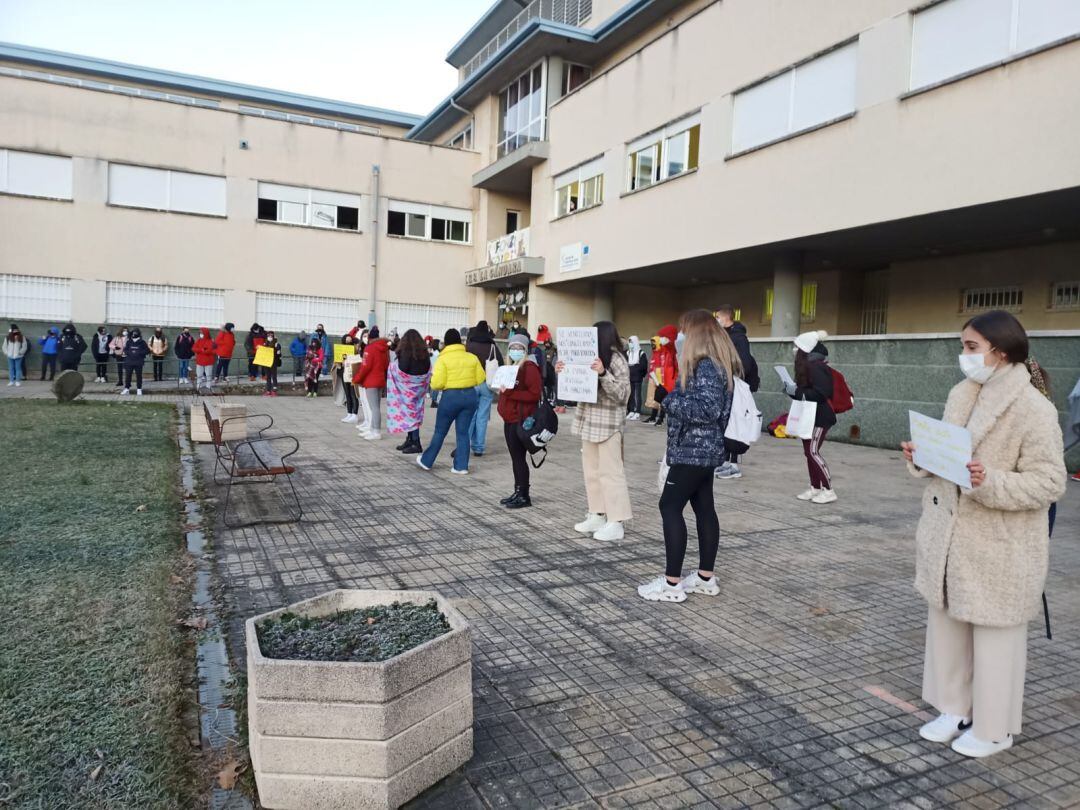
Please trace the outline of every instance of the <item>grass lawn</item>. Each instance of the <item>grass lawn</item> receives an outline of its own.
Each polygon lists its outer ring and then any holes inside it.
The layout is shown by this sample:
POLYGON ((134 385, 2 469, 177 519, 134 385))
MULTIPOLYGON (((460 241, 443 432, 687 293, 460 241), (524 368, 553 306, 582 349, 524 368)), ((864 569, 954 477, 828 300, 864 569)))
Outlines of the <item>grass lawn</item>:
POLYGON ((80 402, 65 405, 43 400, 0 400, 0 603, 4 626, 0 631, 0 808, 164 808, 192 806, 196 792, 196 759, 180 721, 191 670, 189 646, 175 620, 189 598, 186 589, 171 579, 182 563, 174 410, 169 406, 80 402))

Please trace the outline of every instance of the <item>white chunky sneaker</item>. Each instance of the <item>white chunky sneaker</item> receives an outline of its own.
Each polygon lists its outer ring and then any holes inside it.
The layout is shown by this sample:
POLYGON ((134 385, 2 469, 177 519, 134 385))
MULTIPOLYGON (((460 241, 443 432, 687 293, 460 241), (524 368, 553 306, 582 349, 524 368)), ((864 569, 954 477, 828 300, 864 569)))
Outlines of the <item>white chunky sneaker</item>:
POLYGON ((381 439, 381 432, 370 431, 363 434, 363 439, 371 441, 376 441, 381 439))
POLYGON ((681 602, 686 600, 688 594, 678 585, 670 585, 664 576, 660 576, 638 587, 639 596, 648 601, 673 602, 681 602))
POLYGON ((143 392, 142 389, 137 389, 136 393, 139 397, 143 396, 143 392))
POLYGON ((798 500, 805 501, 810 501, 814 499, 822 490, 811 488, 796 496, 798 500))
POLYGON ((131 395, 130 394, 130 389, 126 388, 125 388, 120 392, 121 396, 131 395))
POLYGON ((983 741, 975 737, 970 729, 952 742, 951 748, 958 753, 973 758, 983 758, 1009 749, 1013 744, 1013 739, 1011 735, 1006 735, 1002 741, 992 742, 983 741))
POLYGON ((604 526, 607 522, 605 516, 601 514, 594 514, 590 513, 583 522, 578 523, 574 527, 575 531, 586 534, 593 534, 604 526))
POLYGON ((610 541, 620 540, 624 538, 624 529, 621 522, 608 521, 593 534, 593 538, 597 540, 610 541))
POLYGON ((424 470, 429 471, 433 468, 427 466, 423 463, 421 455, 416 455, 416 464, 424 470))
POLYGON ((688 594, 700 594, 710 596, 717 596, 721 592, 715 575, 707 581, 702 579, 696 570, 681 581, 679 587, 688 594))
POLYGON ((922 738, 933 742, 948 743, 971 727, 971 720, 956 715, 942 713, 936 719, 925 724, 919 730, 919 734, 922 738))
POLYGON ((811 502, 817 504, 829 504, 837 501, 838 497, 834 491, 830 489, 821 489, 815 496, 811 498, 811 502))
POLYGON ((737 464, 726 462, 715 470, 714 477, 718 479, 738 479, 742 477, 742 473, 737 464))
POLYGON ((355 423, 357 420, 357 415, 349 413, 341 419, 342 422, 347 423, 355 423))

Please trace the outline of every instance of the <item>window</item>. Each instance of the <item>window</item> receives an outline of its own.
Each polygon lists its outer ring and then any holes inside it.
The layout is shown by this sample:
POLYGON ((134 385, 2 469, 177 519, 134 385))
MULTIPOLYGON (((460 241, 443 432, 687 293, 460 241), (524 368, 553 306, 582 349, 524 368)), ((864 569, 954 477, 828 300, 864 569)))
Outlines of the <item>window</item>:
POLYGON ((632 191, 646 188, 656 183, 697 168, 698 164, 700 136, 700 116, 696 114, 670 124, 663 128, 640 138, 628 145, 627 190, 632 191))
POLYGON ((886 334, 887 330, 889 275, 889 269, 881 269, 864 273, 863 282, 861 320, 861 326, 860 333, 864 335, 886 334))
POLYGON ((45 198, 72 200, 72 179, 73 171, 71 158, 58 156, 12 150, 0 149, 0 192, 4 193, 45 198))
POLYGON ((237 109, 240 114, 270 118, 277 120, 314 125, 338 129, 345 131, 374 135, 380 135, 380 128, 362 125, 291 113, 286 113, 282 111, 240 104, 237 109))
POLYGON ((734 117, 731 152, 736 153, 792 135, 853 113, 855 108, 857 42, 851 42, 735 94, 734 102, 734 117))
POLYGON ((499 158, 530 142, 544 140, 544 130, 546 106, 544 96, 543 65, 536 65, 505 88, 500 94, 500 132, 498 148, 499 158))
POLYGON ((359 231, 359 211, 362 201, 361 195, 259 182, 257 218, 261 220, 321 228, 359 231))
POLYGON ((108 203, 112 205, 226 217, 226 183, 223 177, 121 164, 110 163, 108 169, 108 203))
POLYGON ((507 210, 506 215, 506 234, 511 234, 518 230, 520 226, 520 211, 507 210))
POLYGON ((391 200, 388 203, 387 234, 411 238, 465 244, 471 244, 471 232, 472 212, 469 210, 391 200))
POLYGON ((555 194, 555 217, 561 217, 575 212, 600 205, 603 201, 603 183, 602 158, 597 158, 554 178, 555 194))
POLYGON ((1017 285, 996 287, 971 289, 964 291, 962 295, 962 312, 973 312, 997 309, 1018 311, 1022 308, 1023 300, 1023 288, 1017 285))
POLYGON ((356 325, 357 320, 366 315, 366 302, 354 299, 335 298, 256 292, 256 321, 266 328, 284 332, 310 331, 320 322, 331 336, 343 335, 356 325))
POLYGON ((1073 0, 947 0, 916 14, 913 19, 910 88, 916 90, 1010 58, 1080 33, 1080 4, 1073 0))
MULTIPOLYGON (((817 288, 817 282, 803 284, 801 292, 801 300, 800 321, 805 322, 816 320, 817 288)), ((771 286, 764 290, 762 314, 762 323, 768 323, 772 321, 774 305, 774 290, 771 286)))
POLYGON ((214 289, 120 282, 106 282, 106 321, 115 324, 141 324, 151 326, 164 326, 215 327, 224 322, 224 290, 214 289))
POLYGON ((9 319, 28 319, 52 321, 68 321, 71 317, 71 288, 69 279, 49 277, 0 274, 0 311, 9 319))
POLYGON ((774 293, 773 288, 770 287, 765 289, 762 313, 762 322, 767 323, 771 321, 773 315, 774 293))
POLYGON ((1054 310, 1071 310, 1080 309, 1080 281, 1057 282, 1052 286, 1050 308, 1054 310))
POLYGON ((564 96, 573 91, 586 82, 591 78, 591 68, 587 66, 571 63, 565 63, 563 69, 562 85, 560 97, 564 96))
POLYGON ((410 328, 414 328, 423 336, 433 336, 441 340, 448 329, 460 329, 469 323, 469 312, 467 308, 387 302, 385 312, 383 334, 390 328, 396 328, 399 334, 410 328))
POLYGON ((471 121, 467 127, 449 140, 446 145, 453 148, 457 148, 470 151, 473 147, 473 125, 471 121))

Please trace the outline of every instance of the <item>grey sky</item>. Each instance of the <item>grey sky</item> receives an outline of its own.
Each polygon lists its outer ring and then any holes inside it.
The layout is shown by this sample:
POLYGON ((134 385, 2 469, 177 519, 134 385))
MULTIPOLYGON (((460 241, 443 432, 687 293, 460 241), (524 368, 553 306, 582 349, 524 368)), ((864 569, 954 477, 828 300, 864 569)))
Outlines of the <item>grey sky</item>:
POLYGON ((318 3, 289 0, 0 0, 0 40, 269 87, 416 113, 426 113, 456 86, 456 71, 444 62, 446 53, 490 5, 492 0, 322 0, 318 3))

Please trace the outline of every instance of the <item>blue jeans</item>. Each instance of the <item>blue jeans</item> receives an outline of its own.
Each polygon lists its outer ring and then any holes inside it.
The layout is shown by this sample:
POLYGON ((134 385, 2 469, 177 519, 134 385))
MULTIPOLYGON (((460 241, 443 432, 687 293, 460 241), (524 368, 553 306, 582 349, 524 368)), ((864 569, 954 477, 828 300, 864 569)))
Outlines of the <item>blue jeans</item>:
POLYGON ((13 382, 21 380, 21 358, 18 359, 8 358, 9 377, 9 381, 13 382))
POLYGON ((190 359, 178 359, 178 374, 179 378, 184 379, 188 378, 190 359))
POLYGON ((469 433, 472 450, 478 453, 483 453, 486 448, 486 441, 487 429, 490 417, 490 411, 493 400, 493 393, 486 382, 474 387, 478 397, 477 408, 471 424, 469 433))
POLYGON ((439 453, 452 424, 455 423, 456 439, 456 450, 454 456, 454 470, 467 470, 469 462, 469 441, 470 427, 477 408, 478 397, 475 389, 450 389, 442 392, 437 413, 435 431, 421 459, 425 467, 432 467, 439 453))

